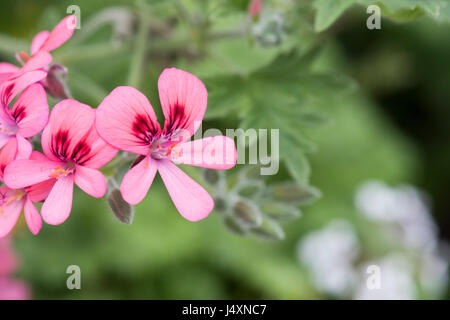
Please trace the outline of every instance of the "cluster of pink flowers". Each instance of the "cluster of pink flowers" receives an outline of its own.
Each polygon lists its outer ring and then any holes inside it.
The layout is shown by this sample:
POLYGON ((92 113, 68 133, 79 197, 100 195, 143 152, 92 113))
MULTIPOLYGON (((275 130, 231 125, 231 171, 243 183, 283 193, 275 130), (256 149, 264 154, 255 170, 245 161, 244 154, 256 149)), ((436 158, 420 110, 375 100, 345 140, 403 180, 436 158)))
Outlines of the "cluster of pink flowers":
POLYGON ((151 105, 143 94, 131 87, 119 87, 113 90, 96 109, 72 99, 65 99, 55 105, 50 114, 46 95, 47 83, 46 79, 52 58, 50 52, 66 42, 73 35, 74 16, 67 16, 51 32, 43 31, 34 38, 31 45, 31 57, 22 52, 16 56, 22 64, 20 68, 7 63, 0 63, 0 179, 5 185, 0 188, 0 237, 4 237, 11 231, 23 209, 26 222, 31 232, 36 235, 42 227, 42 218, 47 224, 57 225, 62 223, 70 216, 74 184, 91 196, 98 198, 105 196, 107 185, 106 179, 98 169, 106 164, 121 150, 136 154, 137 158, 124 178, 120 187, 124 200, 133 205, 142 201, 149 189, 158 170, 177 209, 183 217, 191 221, 203 219, 212 211, 214 204, 210 195, 197 183, 176 166, 173 162, 215 169, 229 169, 235 165, 237 156, 234 141, 224 136, 210 137, 194 141, 187 141, 199 127, 207 107, 207 91, 202 82, 190 73, 174 68, 164 70, 159 79, 158 85, 165 121, 162 130, 151 105), (43 153, 32 150, 32 145, 28 139, 38 135, 42 130, 41 143, 43 153), (42 201, 40 214, 33 203, 42 201))
POLYGON ((0 300, 25 300, 30 298, 30 293, 28 288, 24 282, 12 278, 12 273, 16 270, 17 266, 17 259, 10 245, 10 238, 4 238, 0 240, 0 300))

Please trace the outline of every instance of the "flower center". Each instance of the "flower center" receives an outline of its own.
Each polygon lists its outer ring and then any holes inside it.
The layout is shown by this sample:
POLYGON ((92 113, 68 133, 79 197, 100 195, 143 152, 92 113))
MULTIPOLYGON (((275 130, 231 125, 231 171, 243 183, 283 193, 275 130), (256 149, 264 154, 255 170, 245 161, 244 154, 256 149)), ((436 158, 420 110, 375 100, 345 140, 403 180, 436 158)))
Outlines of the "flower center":
POLYGON ((3 193, 0 192, 0 214, 4 216, 5 214, 3 208, 3 206, 7 206, 14 202, 15 201, 20 201, 24 198, 26 194, 25 190, 21 189, 16 189, 18 190, 12 190, 13 194, 8 195, 7 192, 3 193))
POLYGON ((73 164, 68 164, 68 166, 64 168, 60 165, 58 165, 53 169, 51 174, 49 176, 50 178, 54 178, 57 179, 61 177, 66 177, 74 172, 75 168, 73 164))
POLYGON ((153 159, 160 160, 169 157, 178 157, 180 152, 176 149, 174 149, 177 145, 179 143, 171 141, 161 137, 153 142, 150 146, 150 155, 153 159))
POLYGON ((13 136, 16 134, 18 129, 16 124, 14 123, 8 123, 4 121, 1 121, 0 124, 0 133, 11 136, 13 136))

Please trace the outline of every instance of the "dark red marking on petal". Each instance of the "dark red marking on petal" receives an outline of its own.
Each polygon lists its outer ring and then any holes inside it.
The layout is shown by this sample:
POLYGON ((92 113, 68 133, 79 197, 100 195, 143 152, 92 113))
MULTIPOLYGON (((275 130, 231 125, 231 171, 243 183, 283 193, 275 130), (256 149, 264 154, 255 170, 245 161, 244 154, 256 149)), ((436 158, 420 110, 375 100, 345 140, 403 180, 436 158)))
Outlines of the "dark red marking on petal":
POLYGON ((16 107, 13 113, 13 116, 17 123, 21 121, 26 115, 25 106, 21 106, 23 105, 16 107))
POLYGON ((51 148, 52 152, 55 156, 61 160, 66 161, 69 155, 68 150, 70 143, 67 130, 61 130, 56 133, 56 134, 52 136, 51 143, 51 148))
POLYGON ((13 88, 14 88, 14 83, 10 83, 5 87, 4 88, 2 92, 2 103, 4 107, 7 107, 8 101, 11 97, 13 88))
POLYGON ((88 161, 92 158, 91 150, 91 146, 87 143, 86 138, 81 139, 75 146, 70 153, 69 149, 71 142, 69 136, 68 130, 59 130, 56 134, 52 136, 51 145, 51 150, 54 155, 63 161, 70 161, 77 164, 82 165, 88 161))
POLYGON ((135 117, 134 123, 133 121, 132 129, 137 137, 145 144, 150 144, 155 136, 159 133, 159 129, 155 126, 151 119, 147 116, 147 115, 139 114, 135 117))
POLYGON ((134 160, 135 161, 131 164, 130 169, 131 169, 141 162, 144 158, 145 159, 146 156, 140 155, 134 160))
POLYGON ((187 129, 187 126, 189 122, 190 116, 191 115, 186 114, 185 110, 186 110, 185 106, 178 103, 176 103, 171 109, 168 119, 166 119, 164 129, 164 133, 167 134, 171 134, 175 132, 177 130, 183 129, 187 129))
POLYGON ((71 156, 71 160, 75 163, 82 165, 86 162, 91 158, 90 153, 91 151, 91 147, 87 144, 85 140, 81 140, 81 141, 77 143, 77 144, 73 150, 71 156))

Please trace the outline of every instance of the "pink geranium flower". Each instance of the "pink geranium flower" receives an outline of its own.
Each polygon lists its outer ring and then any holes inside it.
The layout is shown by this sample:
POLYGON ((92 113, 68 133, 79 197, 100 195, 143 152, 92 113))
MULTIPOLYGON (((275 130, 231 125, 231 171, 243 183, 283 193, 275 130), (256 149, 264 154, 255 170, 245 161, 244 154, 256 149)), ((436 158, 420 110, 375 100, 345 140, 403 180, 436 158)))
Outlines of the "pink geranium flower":
POLYGON ((4 62, 0 62, 0 85, 4 83, 7 80, 15 73, 18 71, 19 71, 20 68, 16 66, 9 63, 4 62))
POLYGON ((76 23, 76 16, 70 15, 63 18, 51 32, 45 30, 40 32, 33 38, 30 49, 31 57, 23 51, 15 55, 17 59, 24 66, 28 63, 30 59, 35 58, 40 55, 40 59, 36 59, 37 62, 43 64, 44 61, 48 61, 47 66, 51 61, 51 57, 50 52, 59 47, 72 37, 76 23), (50 61, 47 60, 50 56, 50 61))
POLYGON ((248 10, 248 14, 251 18, 255 18, 256 17, 261 13, 263 6, 262 0, 252 0, 249 6, 248 10))
POLYGON ((205 218, 212 211, 214 204, 212 198, 202 187, 183 172, 173 162, 217 169, 228 169, 236 164, 236 150, 233 140, 224 136, 210 137, 190 142, 186 142, 201 124, 207 105, 207 91, 202 82, 196 77, 184 71, 173 68, 164 70, 159 79, 158 84, 160 99, 165 119, 164 127, 162 131, 150 102, 142 93, 131 87, 118 87, 105 98, 97 109, 96 128, 103 139, 117 148, 140 155, 122 181, 120 189, 124 199, 131 204, 136 204, 144 199, 158 170, 176 207, 182 216, 188 220, 195 221, 205 218))
POLYGON ((35 36, 32 41, 30 51, 31 55, 29 55, 24 52, 17 53, 16 56, 22 67, 20 68, 8 63, 0 63, 0 86, 7 80, 13 80, 23 75, 28 72, 40 70, 44 73, 42 77, 36 81, 44 80, 43 81, 45 85, 45 78, 48 71, 48 67, 52 60, 51 51, 57 48, 67 41, 73 34, 76 21, 76 17, 72 15, 64 18, 58 24, 51 32, 47 31, 42 31, 35 36))
POLYGON ((17 259, 11 247, 10 240, 9 238, 0 239, 0 300, 22 300, 30 298, 30 293, 28 288, 22 281, 18 281, 11 278, 11 274, 16 270, 17 266, 17 259))
POLYGON ((21 159, 13 161, 5 168, 4 181, 9 188, 19 189, 38 184, 53 184, 49 193, 41 209, 42 218, 49 224, 55 225, 60 224, 66 220, 70 214, 73 194, 73 184, 76 183, 83 191, 96 198, 102 197, 106 191, 106 179, 98 169, 111 160, 118 151, 111 147, 99 137, 94 127, 95 113, 91 107, 71 99, 67 99, 56 104, 50 116, 49 121, 42 134, 42 147, 45 155, 38 159, 21 159))
MULTIPOLYGON (((9 234, 15 225, 23 208, 26 223, 31 232, 36 235, 40 230, 42 226, 42 220, 40 214, 32 202, 38 202, 44 200, 49 193, 54 183, 52 180, 37 184, 25 188, 13 189, 6 187, 0 187, 0 238, 4 237, 9 234)), ((5 167, 15 159, 17 155, 17 140, 11 139, 0 152, 0 179, 3 180, 4 171, 5 167)), ((34 151, 29 158, 35 160, 41 160, 46 158, 38 152, 34 151)))
POLYGON ((46 125, 48 118, 49 108, 45 91, 41 84, 36 83, 29 86, 27 85, 37 79, 32 75, 36 72, 32 72, 24 75, 16 81, 11 82, 7 81, 0 90, 0 100, 1 104, 0 111, 0 149, 12 139, 17 140, 17 156, 20 158, 28 158, 32 151, 32 145, 26 138, 32 137, 40 132, 46 125), (9 104, 13 99, 17 91, 28 86, 21 94, 10 109, 9 104))
POLYGON ((0 278, 0 300, 29 300, 31 295, 28 286, 24 282, 17 280, 9 278, 0 278))
POLYGON ((17 265, 17 258, 16 256, 11 248, 10 242, 10 238, 2 238, 4 239, 0 239, 0 277, 2 277, 10 275, 16 269, 17 265))

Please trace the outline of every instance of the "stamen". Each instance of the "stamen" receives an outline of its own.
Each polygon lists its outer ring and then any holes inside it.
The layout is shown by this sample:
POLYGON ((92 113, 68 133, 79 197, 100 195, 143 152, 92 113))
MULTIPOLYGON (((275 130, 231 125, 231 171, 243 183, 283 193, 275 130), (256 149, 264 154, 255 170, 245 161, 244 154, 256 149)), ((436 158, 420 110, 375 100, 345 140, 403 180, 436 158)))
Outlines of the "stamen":
POLYGON ((5 204, 7 206, 13 202, 14 201, 19 201, 23 199, 26 194, 27 193, 23 190, 13 190, 14 194, 8 198, 5 204))
POLYGON ((13 190, 14 194, 12 195, 8 198, 6 194, 7 193, 0 193, 0 214, 5 217, 5 213, 3 207, 3 206, 7 206, 14 202, 15 201, 21 201, 24 197, 26 194, 27 193, 23 190, 19 189, 20 190, 13 190))
POLYGON ((73 172, 73 169, 67 168, 62 169, 61 165, 57 165, 52 171, 52 172, 49 176, 50 178, 54 178, 57 179, 63 176, 66 177, 73 172))
POLYGON ((173 148, 177 146, 178 143, 175 143, 169 146, 165 155, 165 156, 169 156, 171 153, 173 148))
POLYGON ((23 58, 26 63, 30 58, 24 51, 22 51, 18 54, 22 57, 20 58, 23 58))

